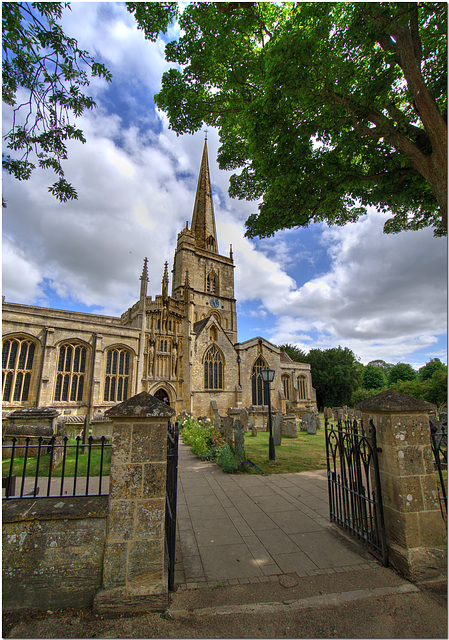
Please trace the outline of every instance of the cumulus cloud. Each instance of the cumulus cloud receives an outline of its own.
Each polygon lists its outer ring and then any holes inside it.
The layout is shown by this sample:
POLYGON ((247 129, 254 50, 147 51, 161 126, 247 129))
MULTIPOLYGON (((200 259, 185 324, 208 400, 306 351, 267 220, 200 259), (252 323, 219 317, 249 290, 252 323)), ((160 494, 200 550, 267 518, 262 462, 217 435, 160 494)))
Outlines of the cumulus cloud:
POLYGON ((271 338, 276 341, 297 343, 295 336, 305 330, 317 332, 314 346, 324 348, 339 343, 350 347, 366 361, 378 357, 380 351, 398 359, 435 343, 438 335, 444 333, 446 328, 446 241, 435 237, 429 229, 416 232, 404 232, 394 236, 386 236, 382 232, 385 216, 373 210, 358 222, 343 227, 324 228, 321 241, 327 248, 331 261, 329 271, 290 291, 288 295, 275 301, 266 301, 267 307, 274 313, 281 314, 271 338))

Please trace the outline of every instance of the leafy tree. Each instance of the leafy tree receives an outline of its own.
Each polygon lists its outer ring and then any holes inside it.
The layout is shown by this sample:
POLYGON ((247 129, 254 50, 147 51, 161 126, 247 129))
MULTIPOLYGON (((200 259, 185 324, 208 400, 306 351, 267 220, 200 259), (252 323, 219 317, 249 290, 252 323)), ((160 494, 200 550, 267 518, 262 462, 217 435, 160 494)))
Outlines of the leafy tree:
MULTIPOLYGON (((315 220, 341 225, 356 220, 370 204, 393 214, 383 229, 388 233, 433 226, 437 236, 447 233, 447 4, 440 2, 354 3, 271 3, 265 2, 231 3, 191 2, 179 16, 182 37, 166 45, 166 59, 179 66, 164 73, 161 91, 154 100, 168 115, 171 126, 177 133, 195 132, 205 124, 219 128, 221 145, 218 156, 220 168, 239 171, 231 177, 230 196, 263 200, 258 211, 247 219, 247 236, 269 236, 279 229, 306 225, 315 220)), ((177 12, 172 3, 128 3, 145 35, 154 41, 158 30, 166 30, 168 17, 177 12), (137 5, 145 5, 138 14, 137 5)))
POLYGON ((412 380, 399 379, 398 381, 391 384, 391 388, 395 390, 410 396, 424 400, 426 400, 426 385, 416 378, 412 380))
POLYGON ((422 367, 418 370, 418 376, 421 381, 424 381, 431 378, 436 371, 441 370, 447 368, 441 361, 439 358, 433 358, 427 363, 422 367))
POLYGON ((410 364, 404 363, 398 363, 389 369, 388 374, 388 383, 390 387, 395 383, 399 381, 412 381, 416 379, 417 373, 410 364))
POLYGON ((3 40, 3 58, 2 62, 3 84, 3 101, 12 108, 12 122, 10 128, 3 137, 6 142, 6 148, 12 151, 12 155, 3 155, 3 168, 19 180, 28 180, 36 166, 30 159, 35 153, 39 167, 53 170, 59 178, 48 190, 62 202, 78 197, 75 190, 65 179, 61 161, 67 158, 66 141, 72 139, 85 142, 83 132, 74 125, 70 118, 79 116, 87 109, 92 109, 95 105, 94 99, 82 92, 82 88, 89 84, 89 75, 102 77, 109 81, 111 77, 105 66, 97 62, 86 52, 79 48, 76 40, 66 35, 57 20, 61 18, 64 8, 70 8, 69 3, 51 2, 2 2, 3 40))
POLYGON ((440 406, 447 403, 447 368, 439 368, 433 373, 432 377, 425 380, 421 380, 417 378, 413 380, 400 380, 392 384, 391 388, 411 396, 425 400, 435 405, 440 406))
POLYGON ((362 376, 362 384, 365 389, 381 389, 386 386, 387 380, 386 376, 383 370, 376 366, 367 364, 363 369, 362 376))
POLYGON ((316 390, 318 406, 339 406, 350 403, 352 394, 360 385, 361 376, 359 364, 353 352, 348 348, 344 348, 340 347, 325 350, 311 349, 307 355, 307 361, 311 366, 312 383, 316 390))
POLYGON ((288 344, 283 344, 278 347, 287 354, 293 361, 303 363, 307 363, 307 355, 305 352, 294 345, 288 344))
POLYGON ((360 387, 354 391, 351 396, 351 406, 356 407, 356 405, 363 401, 380 393, 383 389, 379 388, 368 389, 364 387, 360 387))
POLYGON ((378 359, 376 360, 370 361, 367 366, 374 366, 379 368, 387 375, 388 370, 393 366, 393 364, 385 362, 384 360, 378 359))
POLYGON ((447 403, 447 367, 438 369, 434 372, 431 378, 426 380, 425 383, 427 386, 425 397, 427 401, 440 406, 447 403))

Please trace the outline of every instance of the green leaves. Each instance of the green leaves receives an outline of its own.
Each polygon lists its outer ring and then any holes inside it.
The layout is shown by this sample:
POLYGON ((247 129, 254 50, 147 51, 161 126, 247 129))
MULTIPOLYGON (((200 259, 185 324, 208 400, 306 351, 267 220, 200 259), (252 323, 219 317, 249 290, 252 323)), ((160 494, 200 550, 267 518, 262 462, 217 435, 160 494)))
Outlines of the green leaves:
POLYGON ((3 2, 2 7, 3 31, 3 101, 13 108, 11 128, 3 135, 7 149, 16 152, 13 156, 7 154, 3 156, 3 168, 20 181, 28 179, 36 165, 28 159, 35 154, 40 168, 51 169, 59 176, 59 180, 49 187, 50 193, 63 202, 77 197, 76 191, 65 179, 61 162, 67 158, 66 141, 73 139, 86 142, 82 132, 71 123, 72 116, 77 117, 96 106, 94 100, 80 89, 89 85, 89 76, 99 76, 110 82, 111 75, 104 65, 95 61, 88 53, 79 48, 76 40, 67 36, 56 21, 61 17, 63 9, 69 8, 69 3, 25 3, 3 2), (20 105, 17 99, 20 91, 20 105))
MULTIPOLYGON (((164 73, 161 92, 155 98, 159 107, 165 110, 176 133, 194 132, 206 124, 219 127, 221 146, 218 154, 219 168, 236 171, 231 179, 230 196, 264 200, 247 221, 247 236, 270 236, 277 230, 323 220, 332 225, 355 221, 371 205, 391 212, 393 217, 384 228, 387 233, 432 226, 438 236, 446 232, 447 168, 445 145, 447 130, 445 121, 447 64, 446 9, 443 3, 262 3, 243 3, 190 3, 178 17, 184 35, 166 45, 166 58, 179 67, 164 73)), ((158 19, 162 32, 175 14, 171 3, 135 3, 145 7, 137 18, 139 26, 155 37, 158 19)))

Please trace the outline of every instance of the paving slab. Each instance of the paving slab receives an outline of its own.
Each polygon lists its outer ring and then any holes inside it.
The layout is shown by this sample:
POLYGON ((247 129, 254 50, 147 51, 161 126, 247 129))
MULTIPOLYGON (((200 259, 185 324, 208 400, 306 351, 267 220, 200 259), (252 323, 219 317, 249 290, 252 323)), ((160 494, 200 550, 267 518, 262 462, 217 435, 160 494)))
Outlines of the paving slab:
POLYGON ((298 579, 321 573, 343 571, 359 566, 364 562, 370 566, 378 562, 355 542, 342 538, 335 526, 328 522, 327 483, 324 471, 266 476, 227 475, 213 463, 200 461, 181 442, 178 468, 179 480, 177 567, 175 586, 182 587, 193 584, 219 583, 228 585, 237 580, 276 579, 281 575, 292 574, 298 579))

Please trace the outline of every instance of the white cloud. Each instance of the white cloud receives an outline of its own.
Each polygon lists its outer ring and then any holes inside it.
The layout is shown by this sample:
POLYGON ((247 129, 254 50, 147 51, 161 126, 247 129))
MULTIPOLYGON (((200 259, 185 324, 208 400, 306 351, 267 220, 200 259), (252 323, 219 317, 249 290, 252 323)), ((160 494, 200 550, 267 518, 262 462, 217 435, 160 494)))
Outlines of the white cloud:
POLYGON ((41 294, 39 286, 42 277, 40 269, 21 251, 19 247, 12 244, 8 238, 4 238, 2 247, 3 277, 3 295, 9 296, 9 292, 14 292, 16 301, 22 303, 35 303, 41 294))
POLYGON ((271 337, 275 341, 296 343, 295 335, 305 330, 317 332, 318 336, 313 347, 326 348, 340 344, 351 348, 366 361, 377 357, 397 359, 408 356, 416 350, 429 347, 437 341, 436 335, 444 333, 446 328, 446 243, 444 239, 434 238, 431 231, 406 232, 393 236, 384 235, 382 231, 385 215, 374 211, 352 225, 324 229, 322 238, 332 259, 331 267, 328 272, 313 279, 291 292, 279 302, 266 301, 267 308, 281 315, 271 337), (379 352, 388 355, 380 357, 379 352))

